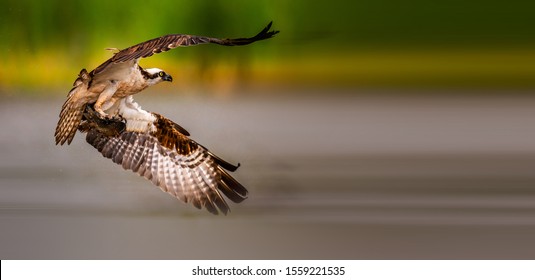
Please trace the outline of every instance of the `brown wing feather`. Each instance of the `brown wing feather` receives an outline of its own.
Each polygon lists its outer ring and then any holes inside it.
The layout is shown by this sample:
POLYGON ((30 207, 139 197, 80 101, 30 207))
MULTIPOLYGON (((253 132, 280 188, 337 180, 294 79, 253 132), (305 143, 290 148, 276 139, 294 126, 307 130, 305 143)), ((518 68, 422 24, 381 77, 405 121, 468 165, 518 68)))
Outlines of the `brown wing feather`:
POLYGON ((98 74, 111 64, 115 64, 137 59, 149 57, 156 53, 165 52, 181 46, 195 46, 193 45, 212 43, 227 46, 231 46, 246 45, 261 40, 269 39, 280 31, 270 31, 272 23, 271 21, 263 30, 253 37, 245 38, 223 39, 214 38, 203 36, 180 34, 172 34, 149 40, 122 50, 114 54, 114 56, 96 68, 91 73, 92 76, 98 74))
POLYGON ((205 208, 214 215, 222 212, 227 215, 229 208, 221 193, 225 194, 232 202, 241 202, 247 197, 247 190, 228 174, 208 150, 182 134, 177 130, 171 121, 159 115, 155 114, 158 118, 158 125, 161 135, 156 135, 118 130, 114 133, 108 132, 114 128, 102 123, 82 126, 87 133, 86 141, 97 149, 105 157, 120 165, 125 169, 133 171, 146 178, 166 192, 185 202, 190 202, 197 208, 205 208))
POLYGON ((189 133, 179 125, 157 113, 151 113, 157 118, 155 124, 157 131, 154 136, 156 137, 161 145, 168 148, 172 150, 177 150, 178 153, 186 155, 189 155, 190 153, 198 148, 198 144, 187 137, 189 133))
POLYGON ((74 137, 80 123, 85 110, 85 104, 80 105, 79 101, 80 95, 85 93, 83 88, 88 86, 87 85, 90 79, 86 69, 82 69, 79 74, 73 85, 73 87, 69 92, 67 99, 63 105, 59 117, 54 136, 56 144, 63 145, 66 141, 69 145, 74 137))

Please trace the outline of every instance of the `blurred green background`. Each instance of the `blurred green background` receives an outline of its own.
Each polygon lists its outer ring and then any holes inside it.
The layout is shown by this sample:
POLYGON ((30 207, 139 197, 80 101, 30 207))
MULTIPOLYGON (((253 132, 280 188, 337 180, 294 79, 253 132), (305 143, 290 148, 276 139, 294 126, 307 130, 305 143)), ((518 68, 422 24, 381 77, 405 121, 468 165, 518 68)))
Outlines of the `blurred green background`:
POLYGON ((201 46, 176 50, 141 61, 141 66, 162 68, 171 73, 181 87, 214 87, 222 91, 231 90, 239 86, 269 87, 388 88, 434 88, 531 89, 535 87, 535 1, 458 1, 392 0, 338 1, 273 0, 247 1, 176 1, 170 0, 148 1, 111 1, 105 0, 83 1, 64 1, 60 0, 38 1, 3 0, 0 7, 0 93, 9 95, 15 92, 40 92, 65 94, 81 68, 93 69, 112 55, 105 48, 115 47, 121 49, 152 38, 171 33, 181 33, 219 37, 241 37, 254 35, 273 19, 274 29, 282 31, 276 38, 244 47, 201 46))

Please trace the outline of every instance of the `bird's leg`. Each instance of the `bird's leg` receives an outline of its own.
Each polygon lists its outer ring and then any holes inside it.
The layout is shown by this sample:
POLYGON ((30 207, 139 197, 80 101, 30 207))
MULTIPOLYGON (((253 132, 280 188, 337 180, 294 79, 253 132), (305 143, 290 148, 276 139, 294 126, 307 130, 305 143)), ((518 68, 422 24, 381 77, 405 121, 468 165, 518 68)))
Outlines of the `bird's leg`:
POLYGON ((113 102, 110 102, 112 99, 117 89, 117 84, 113 81, 111 81, 104 91, 102 91, 94 105, 94 107, 95 111, 99 114, 100 118, 104 119, 109 118, 108 114, 104 111, 110 108, 113 104, 113 102))
POLYGON ((105 112, 107 115, 107 119, 119 120, 119 121, 123 120, 121 116, 118 111, 119 104, 120 102, 118 98, 114 96, 113 97, 106 101, 101 105, 101 110, 105 112))

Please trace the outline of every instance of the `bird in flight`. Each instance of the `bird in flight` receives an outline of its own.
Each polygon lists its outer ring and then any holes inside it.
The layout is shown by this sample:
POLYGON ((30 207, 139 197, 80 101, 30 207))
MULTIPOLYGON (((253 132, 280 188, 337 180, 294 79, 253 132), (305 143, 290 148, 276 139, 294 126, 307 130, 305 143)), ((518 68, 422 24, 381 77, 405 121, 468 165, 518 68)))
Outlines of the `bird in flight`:
POLYGON ((163 81, 172 81, 171 76, 157 68, 145 69, 138 65, 139 59, 180 46, 188 46, 205 43, 213 43, 228 46, 244 45, 273 37, 279 31, 271 31, 271 22, 263 30, 254 37, 233 39, 219 39, 201 36, 175 34, 153 39, 119 51, 111 58, 90 72, 82 69, 62 108, 55 135, 57 144, 70 144, 77 130, 86 133, 86 141, 98 150, 103 156, 149 180, 164 191, 185 202, 191 202, 197 209, 206 208, 211 214, 229 213, 229 207, 222 195, 224 195, 237 204, 247 198, 247 190, 229 174, 239 167, 222 159, 200 144, 189 138, 189 132, 179 125, 159 114, 143 110, 133 99, 132 95, 150 86, 163 81))
POLYGON ((261 40, 269 39, 279 32, 271 30, 272 21, 265 28, 256 35, 249 38, 221 39, 202 36, 179 34, 172 34, 153 39, 118 51, 109 59, 90 72, 83 68, 74 83, 61 110, 55 132, 55 143, 62 145, 66 142, 70 144, 74 137, 87 105, 94 103, 94 109, 101 118, 110 117, 108 111, 117 106, 119 100, 164 81, 172 82, 172 78, 169 74, 158 68, 143 68, 138 63, 141 58, 149 57, 157 53, 164 52, 182 46, 191 46, 210 43, 226 46, 233 46, 246 45, 261 40))

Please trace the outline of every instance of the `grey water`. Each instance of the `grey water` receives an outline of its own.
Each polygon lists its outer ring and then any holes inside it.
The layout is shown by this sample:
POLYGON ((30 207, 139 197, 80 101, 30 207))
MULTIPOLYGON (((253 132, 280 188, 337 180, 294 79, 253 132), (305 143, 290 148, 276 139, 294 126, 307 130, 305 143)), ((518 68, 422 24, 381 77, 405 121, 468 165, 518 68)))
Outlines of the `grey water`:
POLYGON ((241 204, 233 204, 229 216, 215 216, 183 203, 164 193, 144 179, 104 158, 78 134, 70 146, 54 146, 53 133, 63 98, 7 97, 0 99, 0 259, 516 259, 535 258, 535 97, 527 95, 429 94, 310 94, 303 92, 289 97, 245 94, 230 98, 163 93, 139 95, 136 99, 145 109, 161 113, 188 129, 194 139, 225 159, 242 165, 233 175, 249 189, 249 198, 241 204))

